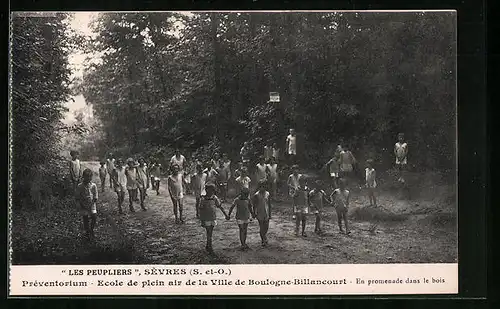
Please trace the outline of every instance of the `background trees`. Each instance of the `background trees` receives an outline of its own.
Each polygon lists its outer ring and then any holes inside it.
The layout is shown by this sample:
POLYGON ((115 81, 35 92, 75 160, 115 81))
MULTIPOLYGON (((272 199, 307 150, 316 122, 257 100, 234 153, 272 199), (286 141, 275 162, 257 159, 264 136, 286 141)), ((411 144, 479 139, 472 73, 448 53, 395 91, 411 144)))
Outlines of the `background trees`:
POLYGON ((12 23, 11 65, 12 71, 12 95, 11 99, 12 127, 13 174, 12 175, 14 204, 21 205, 26 197, 39 207, 44 199, 44 195, 49 195, 54 187, 52 182, 63 179, 61 166, 66 166, 60 155, 60 142, 61 134, 75 128, 66 128, 61 121, 65 110, 64 103, 70 99, 70 70, 68 66, 68 55, 72 47, 76 42, 76 37, 72 37, 67 26, 67 17, 64 13, 55 15, 35 17, 13 16, 12 23))
POLYGON ((325 162, 335 144, 341 142, 349 144, 359 158, 374 157, 379 165, 391 165, 393 142, 398 131, 406 133, 411 145, 411 160, 418 169, 451 169, 455 167, 456 38, 454 17, 449 13, 358 13, 125 13, 99 14, 93 25, 97 37, 84 41, 70 32, 65 13, 39 18, 16 16, 12 24, 12 104, 15 196, 33 189, 34 179, 60 179, 64 164, 60 155, 62 148, 78 147, 86 158, 102 158, 110 150, 121 156, 141 154, 163 159, 176 147, 205 155, 222 150, 235 158, 243 141, 250 140, 255 153, 260 152, 264 142, 276 142, 282 147, 288 127, 294 126, 298 130, 303 154, 313 159, 307 162, 325 162), (95 119, 89 122, 81 121, 68 128, 61 123, 65 108, 63 103, 80 93, 93 108, 95 119), (68 57, 72 48, 86 49, 92 55, 81 80, 71 81, 68 57), (279 91, 282 101, 277 104, 267 103, 270 91, 279 91))

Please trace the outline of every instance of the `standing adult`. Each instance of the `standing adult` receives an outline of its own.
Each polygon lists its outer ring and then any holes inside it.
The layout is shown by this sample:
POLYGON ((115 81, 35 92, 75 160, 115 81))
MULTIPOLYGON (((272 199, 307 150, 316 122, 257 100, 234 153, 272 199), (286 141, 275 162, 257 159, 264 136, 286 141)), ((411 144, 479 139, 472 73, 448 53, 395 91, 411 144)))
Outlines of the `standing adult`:
POLYGON ((115 168, 115 161, 114 157, 112 153, 110 153, 106 161, 106 166, 109 177, 110 184, 110 188, 113 188, 113 179, 112 175, 113 171, 115 168))
POLYGON ((181 175, 182 179, 183 192, 187 191, 186 190, 187 184, 185 180, 187 178, 186 177, 185 173, 188 167, 187 161, 186 159, 181 153, 179 148, 175 148, 175 153, 172 157, 170 161, 170 169, 172 169, 176 164, 179 168, 179 174, 181 175))
POLYGON ((289 160, 289 165, 292 165, 296 164, 297 148, 297 138, 296 134, 295 129, 291 128, 289 131, 289 134, 286 139, 286 149, 289 160))

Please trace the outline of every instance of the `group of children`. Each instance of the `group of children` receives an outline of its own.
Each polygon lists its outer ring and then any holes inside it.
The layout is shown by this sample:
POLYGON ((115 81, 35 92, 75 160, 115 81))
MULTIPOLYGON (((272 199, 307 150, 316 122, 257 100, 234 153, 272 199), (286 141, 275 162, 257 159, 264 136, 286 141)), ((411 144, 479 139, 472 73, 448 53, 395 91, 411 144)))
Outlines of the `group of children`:
MULTIPOLYGON (((248 145, 242 147, 242 161, 238 163, 234 173, 231 173, 231 162, 226 154, 216 156, 204 164, 192 157, 189 163, 178 149, 170 160, 167 188, 172 201, 176 225, 184 223, 183 210, 183 200, 186 192, 193 194, 196 200, 195 204, 196 216, 206 231, 206 250, 212 252, 212 238, 213 230, 216 225, 216 213, 219 209, 228 221, 235 208, 242 251, 248 249, 246 242, 248 225, 253 218, 258 220, 262 247, 268 245, 267 233, 271 216, 272 202, 277 200, 278 176, 277 150, 275 145, 265 147, 264 154, 254 168, 254 179, 258 186, 253 186, 248 167, 248 159, 245 152, 248 145), (232 179, 237 195, 227 212, 223 206, 227 199, 228 185, 232 179)), ((293 212, 296 225, 295 234, 306 237, 306 225, 308 214, 313 213, 315 217, 315 233, 320 235, 324 233, 321 222, 325 205, 332 205, 336 210, 340 232, 349 234, 347 215, 350 197, 350 192, 347 188, 347 180, 351 179, 356 160, 349 150, 339 145, 332 159, 325 164, 331 178, 331 193, 327 194, 323 187, 323 181, 317 179, 309 186, 306 177, 298 172, 298 165, 293 165, 292 171, 287 180, 288 193, 292 201, 293 212), (345 226, 345 233, 342 225, 342 221, 345 226)), ((138 201, 143 211, 146 211, 145 202, 147 191, 150 187, 160 195, 160 178, 163 169, 157 161, 151 160, 149 167, 142 157, 137 162, 130 157, 126 162, 126 167, 121 159, 116 160, 110 155, 106 162, 101 162, 99 173, 103 192, 107 176, 111 187, 118 195, 118 209, 121 214, 126 191, 128 191, 130 212, 135 212, 133 203, 138 201)), ((97 187, 92 181, 92 171, 87 169, 81 173, 81 183, 78 179, 80 165, 76 152, 71 152, 72 160, 70 166, 70 172, 76 191, 76 197, 82 211, 85 229, 92 239, 96 215, 97 187)), ((402 173, 407 162, 408 147, 400 133, 394 149, 396 164, 400 172, 399 181, 404 182, 402 173)), ((370 205, 376 206, 375 189, 377 185, 373 160, 367 160, 365 171, 365 185, 368 190, 370 205)), ((288 150, 296 148, 295 132, 291 131, 287 139, 288 150)), ((297 155, 295 149, 291 155, 297 155)))

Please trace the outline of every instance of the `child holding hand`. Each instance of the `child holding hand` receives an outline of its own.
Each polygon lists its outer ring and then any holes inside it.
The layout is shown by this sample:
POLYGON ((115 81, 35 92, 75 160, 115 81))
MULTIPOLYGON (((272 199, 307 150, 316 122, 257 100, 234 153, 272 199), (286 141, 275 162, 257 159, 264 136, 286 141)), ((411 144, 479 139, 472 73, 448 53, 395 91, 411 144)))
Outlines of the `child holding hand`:
POLYGON ((236 209, 236 218, 239 229, 239 234, 241 245, 241 250, 245 250, 250 249, 246 243, 247 233, 248 224, 251 218, 255 216, 254 212, 253 214, 252 204, 249 198, 250 189, 243 188, 239 196, 235 198, 231 207, 229 210, 228 217, 230 217, 232 212, 235 207, 236 209))
POLYGON ((350 193, 346 188, 346 183, 345 179, 340 179, 339 184, 339 188, 335 189, 332 193, 330 198, 336 210, 340 233, 344 233, 342 226, 342 221, 344 221, 346 227, 345 234, 349 234, 348 222, 347 218, 348 210, 349 203, 350 193))
POLYGON ((210 253, 213 253, 212 241, 213 229, 217 223, 216 218, 216 209, 220 209, 224 215, 227 221, 229 218, 222 206, 221 202, 215 194, 215 184, 207 183, 205 187, 206 195, 201 199, 199 212, 200 216, 201 226, 206 229, 207 241, 205 249, 210 253))
POLYGON ((266 188, 267 182, 263 179, 258 185, 259 190, 253 195, 252 206, 253 204, 253 217, 257 219, 259 223, 259 228, 262 245, 264 247, 268 245, 267 233, 269 228, 269 221, 271 218, 271 210, 270 195, 266 188))
POLYGON ((315 184, 315 188, 309 192, 309 201, 311 210, 314 212, 316 221, 315 224, 315 233, 319 235, 323 234, 321 227, 321 218, 323 211, 323 207, 325 203, 330 203, 329 198, 328 200, 327 195, 322 188, 321 180, 317 180, 315 184))

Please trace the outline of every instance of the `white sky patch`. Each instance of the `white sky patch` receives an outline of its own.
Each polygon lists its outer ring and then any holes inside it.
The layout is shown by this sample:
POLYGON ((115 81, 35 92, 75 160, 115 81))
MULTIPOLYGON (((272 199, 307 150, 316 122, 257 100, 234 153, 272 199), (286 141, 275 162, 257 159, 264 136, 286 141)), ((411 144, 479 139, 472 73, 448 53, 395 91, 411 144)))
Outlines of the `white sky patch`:
MULTIPOLYGON (((93 20, 97 18, 99 14, 107 14, 104 12, 72 12, 73 16, 69 24, 72 29, 79 34, 93 38, 94 38, 98 35, 92 29, 91 24, 93 20)), ((69 63, 72 73, 72 78, 79 78, 83 77, 84 67, 90 61, 99 63, 101 55, 97 53, 86 53, 82 50, 74 50, 73 53, 69 55, 69 63)), ((91 109, 91 105, 87 107, 83 96, 80 95, 72 98, 76 101, 74 102, 71 100, 65 104, 69 110, 66 114, 63 122, 70 123, 75 121, 74 112, 80 110, 91 109)), ((184 26, 180 21, 174 22, 174 28, 166 33, 179 37, 184 26)), ((146 38, 145 44, 152 44, 150 39, 148 33, 142 33, 146 38)), ((183 11, 174 12, 188 16, 192 16, 193 12, 183 11)), ((90 117, 93 111, 89 111, 90 117)), ((144 31, 148 32, 149 28, 144 31)))
MULTIPOLYGON (((97 17, 98 13, 94 12, 76 12, 72 13, 73 17, 70 23, 70 27, 79 34, 92 37, 96 37, 96 33, 91 30, 90 24, 93 19, 97 17)), ((86 61, 87 56, 90 56, 81 51, 74 51, 69 57, 69 61, 72 72, 73 77, 82 77, 83 73, 83 66, 86 61)))

